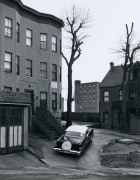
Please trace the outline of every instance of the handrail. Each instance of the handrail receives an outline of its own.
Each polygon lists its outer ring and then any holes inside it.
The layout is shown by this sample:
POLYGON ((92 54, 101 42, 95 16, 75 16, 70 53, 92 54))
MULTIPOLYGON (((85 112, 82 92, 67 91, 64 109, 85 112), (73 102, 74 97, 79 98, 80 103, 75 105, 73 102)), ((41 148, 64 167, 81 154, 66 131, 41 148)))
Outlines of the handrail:
POLYGON ((49 126, 50 125, 59 132, 62 133, 63 131, 63 129, 59 124, 55 118, 48 110, 41 108, 37 108, 37 115, 40 115, 43 119, 44 123, 48 125, 49 126))

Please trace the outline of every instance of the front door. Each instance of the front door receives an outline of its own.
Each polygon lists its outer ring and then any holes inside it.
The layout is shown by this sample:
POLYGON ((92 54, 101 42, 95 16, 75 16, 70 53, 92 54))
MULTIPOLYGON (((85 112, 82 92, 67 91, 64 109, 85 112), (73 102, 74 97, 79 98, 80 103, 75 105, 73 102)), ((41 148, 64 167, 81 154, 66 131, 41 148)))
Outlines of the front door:
POLYGON ((40 107, 48 109, 47 108, 47 92, 40 92, 40 107))
POLYGON ((117 129, 120 130, 120 122, 121 124, 120 117, 120 112, 117 108, 116 110, 113 110, 113 118, 112 116, 113 124, 113 128, 117 130, 117 129))
POLYGON ((0 154, 6 154, 21 151, 23 148, 23 108, 11 106, 11 107, 2 106, 4 107, 0 107, 0 154))

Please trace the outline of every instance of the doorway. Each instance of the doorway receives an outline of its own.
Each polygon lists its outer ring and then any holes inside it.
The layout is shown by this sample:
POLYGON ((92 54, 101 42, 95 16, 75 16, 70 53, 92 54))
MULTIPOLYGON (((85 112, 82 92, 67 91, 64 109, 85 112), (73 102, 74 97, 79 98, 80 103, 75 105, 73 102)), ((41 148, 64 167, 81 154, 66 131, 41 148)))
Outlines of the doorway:
POLYGON ((0 154, 7 154, 15 152, 19 152, 19 151, 23 150, 23 115, 24 117, 23 112, 24 112, 22 107, 8 106, 0 106, 0 154))

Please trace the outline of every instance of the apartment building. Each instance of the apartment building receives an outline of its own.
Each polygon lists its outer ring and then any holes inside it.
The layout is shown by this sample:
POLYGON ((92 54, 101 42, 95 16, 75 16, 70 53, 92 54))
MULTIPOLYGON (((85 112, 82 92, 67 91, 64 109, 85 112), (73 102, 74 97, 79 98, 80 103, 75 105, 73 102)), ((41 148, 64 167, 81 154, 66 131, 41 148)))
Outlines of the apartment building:
POLYGON ((57 116, 60 116, 57 114, 61 109, 61 70, 62 66, 61 57, 61 28, 64 26, 63 21, 52 15, 40 13, 26 6, 19 0, 1 0, 0 3, 0 60, 0 90, 10 91, 17 92, 27 92, 31 94, 32 100, 32 109, 34 113, 36 106, 45 106, 52 112, 57 116))
POLYGON ((55 118, 60 119, 61 113, 61 85, 62 87, 61 76, 62 63, 61 58, 61 42, 62 34, 61 30, 64 25, 62 20, 52 15, 41 13, 24 5, 20 0, 0 0, 0 153, 6 153, 11 152, 10 147, 16 151, 23 149, 23 146, 28 146, 28 128, 32 128, 34 114, 36 114, 36 108, 39 107, 45 108, 51 112, 55 118))
POLYGON ((99 84, 101 83, 97 82, 81 83, 81 81, 77 80, 75 82, 75 112, 91 112, 98 113, 99 111, 99 84))

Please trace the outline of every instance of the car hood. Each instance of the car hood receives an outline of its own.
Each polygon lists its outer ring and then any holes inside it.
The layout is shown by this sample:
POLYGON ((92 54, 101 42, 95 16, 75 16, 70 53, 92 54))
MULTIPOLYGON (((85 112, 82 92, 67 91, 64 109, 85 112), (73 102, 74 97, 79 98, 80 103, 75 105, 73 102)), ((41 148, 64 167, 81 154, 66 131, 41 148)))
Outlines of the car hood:
POLYGON ((81 138, 77 139, 79 138, 69 137, 63 135, 60 139, 60 140, 64 141, 68 140, 66 141, 69 141, 74 144, 79 144, 85 139, 81 138))

